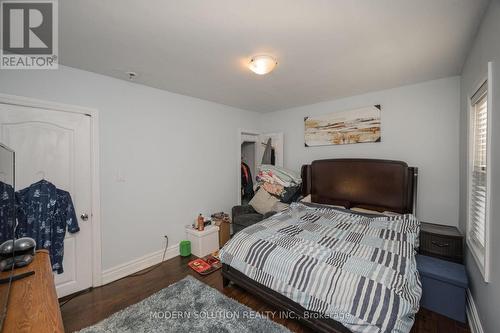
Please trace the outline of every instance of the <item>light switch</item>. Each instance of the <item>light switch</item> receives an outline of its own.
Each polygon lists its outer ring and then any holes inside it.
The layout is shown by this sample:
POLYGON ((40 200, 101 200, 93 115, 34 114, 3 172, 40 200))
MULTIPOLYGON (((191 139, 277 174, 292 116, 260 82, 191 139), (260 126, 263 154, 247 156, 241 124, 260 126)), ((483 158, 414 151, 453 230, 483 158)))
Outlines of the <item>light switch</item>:
POLYGON ((125 177, 122 170, 120 169, 118 169, 116 173, 116 181, 119 182, 126 182, 125 177))

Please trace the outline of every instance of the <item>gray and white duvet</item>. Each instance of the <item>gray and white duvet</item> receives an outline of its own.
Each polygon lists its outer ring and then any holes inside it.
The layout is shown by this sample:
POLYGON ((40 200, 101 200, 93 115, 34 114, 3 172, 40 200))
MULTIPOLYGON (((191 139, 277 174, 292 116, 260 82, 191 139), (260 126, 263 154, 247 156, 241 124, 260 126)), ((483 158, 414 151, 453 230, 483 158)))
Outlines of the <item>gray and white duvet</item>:
POLYGON ((409 332, 413 324, 415 315, 418 310, 421 293, 421 286, 416 266, 415 256, 420 224, 413 215, 383 217, 369 217, 325 207, 311 207, 295 202, 288 209, 237 233, 220 252, 221 261, 240 271, 252 279, 291 299, 313 313, 336 320, 354 332, 409 332))

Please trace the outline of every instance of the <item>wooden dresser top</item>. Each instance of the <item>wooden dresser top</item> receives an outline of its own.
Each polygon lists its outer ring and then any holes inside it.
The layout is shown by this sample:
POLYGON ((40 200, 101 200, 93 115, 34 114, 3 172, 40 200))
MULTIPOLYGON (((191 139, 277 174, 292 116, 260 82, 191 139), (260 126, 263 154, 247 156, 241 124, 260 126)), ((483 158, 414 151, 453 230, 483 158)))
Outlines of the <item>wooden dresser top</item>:
POLYGON ((421 232, 439 235, 454 237, 462 237, 462 235, 458 229, 456 227, 436 224, 425 222, 421 222, 421 232))
MULTIPOLYGON (((54 284, 54 279, 52 270, 50 264, 50 259, 48 251, 44 250, 38 250, 32 263, 25 267, 14 270, 15 275, 35 270, 35 274, 17 281, 12 282, 6 318, 3 325, 3 332, 14 332, 18 333, 29 332, 35 332, 40 333, 49 332, 53 333, 64 332, 61 314, 54 284)), ((8 277, 8 272, 1 272, 0 277, 3 278, 8 277)), ((7 284, 0 285, 0 289, 7 288, 7 284)))

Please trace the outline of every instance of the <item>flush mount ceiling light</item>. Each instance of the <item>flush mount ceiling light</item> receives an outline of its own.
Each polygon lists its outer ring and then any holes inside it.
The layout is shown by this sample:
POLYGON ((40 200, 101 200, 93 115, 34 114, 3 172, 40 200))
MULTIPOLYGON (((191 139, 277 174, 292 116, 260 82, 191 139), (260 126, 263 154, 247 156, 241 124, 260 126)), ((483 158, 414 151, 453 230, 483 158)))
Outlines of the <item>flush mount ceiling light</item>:
POLYGON ((269 73, 276 67, 277 63, 276 59, 268 55, 260 55, 252 58, 249 63, 248 66, 250 70, 259 75, 264 75, 269 73))

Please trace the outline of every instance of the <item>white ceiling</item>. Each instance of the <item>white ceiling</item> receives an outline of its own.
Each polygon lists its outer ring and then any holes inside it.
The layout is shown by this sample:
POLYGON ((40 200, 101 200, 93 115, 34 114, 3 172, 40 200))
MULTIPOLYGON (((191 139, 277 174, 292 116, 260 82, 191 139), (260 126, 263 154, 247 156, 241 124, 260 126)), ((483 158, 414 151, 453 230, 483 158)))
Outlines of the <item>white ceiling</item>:
POLYGON ((134 71, 139 74, 135 82, 248 110, 266 112, 413 83, 460 74, 463 62, 489 0, 256 0, 252 1, 230 0, 209 1, 191 0, 148 0, 66 0, 59 1, 60 21, 60 58, 62 64, 119 78, 126 78, 125 71, 134 71), (262 53, 276 56, 279 63, 274 72, 265 76, 257 76, 244 67, 250 56, 262 53))

